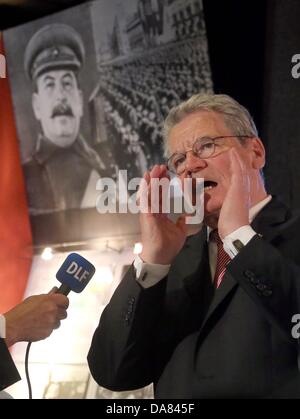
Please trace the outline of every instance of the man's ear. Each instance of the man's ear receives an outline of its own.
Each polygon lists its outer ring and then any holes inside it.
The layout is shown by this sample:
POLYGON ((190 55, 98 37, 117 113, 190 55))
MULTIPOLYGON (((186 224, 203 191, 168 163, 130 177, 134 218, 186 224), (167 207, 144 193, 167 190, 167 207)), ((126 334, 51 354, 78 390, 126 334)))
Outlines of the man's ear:
POLYGON ((249 140, 251 141, 251 145, 252 155, 253 156, 252 161, 252 165, 253 169, 255 169, 259 170, 263 168, 265 164, 265 148, 260 138, 256 137, 249 140))
POLYGON ((40 105, 39 100, 40 100, 39 96, 35 91, 32 96, 32 105, 34 113, 36 119, 38 120, 42 119, 40 117, 40 105))

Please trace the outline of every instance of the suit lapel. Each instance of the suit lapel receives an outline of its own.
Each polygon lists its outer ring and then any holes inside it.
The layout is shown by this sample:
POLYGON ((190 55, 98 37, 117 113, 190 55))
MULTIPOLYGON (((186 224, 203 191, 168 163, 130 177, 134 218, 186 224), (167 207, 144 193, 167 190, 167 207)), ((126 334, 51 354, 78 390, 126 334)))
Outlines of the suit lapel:
POLYGON ((200 232, 188 238, 182 250, 172 265, 169 276, 173 280, 169 282, 170 291, 183 290, 185 295, 188 300, 184 303, 186 314, 189 318, 195 318, 195 322, 199 327, 202 321, 212 299, 214 290, 212 284, 209 271, 209 267, 207 243, 207 229, 203 228, 200 232))
POLYGON ((230 275, 225 273, 225 275, 221 285, 217 291, 214 288, 211 277, 209 264, 207 238, 207 230, 205 226, 200 232, 193 236, 189 237, 185 245, 176 261, 173 265, 169 274, 173 281, 183 282, 186 292, 194 303, 198 304, 198 310, 199 317, 205 318, 202 324, 204 324, 224 299, 237 284, 230 275))
POLYGON ((190 262, 192 260, 197 261, 197 263, 190 264, 189 269, 189 275, 184 277, 183 284, 190 301, 187 318, 189 319, 190 329, 195 331, 198 330, 201 325, 213 298, 215 290, 211 278, 208 253, 207 230, 205 226, 200 235, 195 236, 189 240, 188 244, 185 250, 185 254, 186 260, 190 262))
MULTIPOLYGON (((271 200, 256 217, 251 225, 255 231, 263 236, 266 241, 271 241, 280 234, 281 230, 286 227, 286 223, 289 222, 291 215, 287 207, 274 197, 271 200)), ((204 320, 201 329, 202 330, 212 315, 226 298, 228 296, 233 295, 238 286, 238 284, 232 276, 226 271, 223 280, 220 286, 215 293, 204 320)))
POLYGON ((210 305, 204 320, 202 324, 201 331, 203 328, 208 320, 220 305, 230 293, 233 290, 238 286, 237 282, 233 279, 231 275, 227 273, 225 273, 224 277, 220 286, 215 292, 214 297, 210 305))
POLYGON ((184 284, 185 289, 192 298, 194 295, 194 290, 197 285, 197 281, 199 284, 199 276, 205 267, 207 260, 205 248, 206 246, 206 230, 204 227, 200 232, 188 238, 182 250, 172 265, 169 274, 173 283, 184 284), (198 281, 195 279, 197 275, 198 281))

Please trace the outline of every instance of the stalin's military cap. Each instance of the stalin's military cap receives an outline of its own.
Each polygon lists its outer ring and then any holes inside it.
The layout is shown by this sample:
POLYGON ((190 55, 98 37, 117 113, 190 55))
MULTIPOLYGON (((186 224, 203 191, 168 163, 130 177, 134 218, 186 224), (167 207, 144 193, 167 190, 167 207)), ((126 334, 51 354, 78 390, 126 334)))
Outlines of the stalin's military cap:
POLYGON ((26 47, 24 59, 24 64, 26 73, 31 80, 35 80, 38 76, 47 71, 64 68, 68 68, 73 70, 77 70, 82 66, 85 56, 85 49, 80 35, 70 26, 63 24, 50 24, 39 29, 32 37, 26 47))

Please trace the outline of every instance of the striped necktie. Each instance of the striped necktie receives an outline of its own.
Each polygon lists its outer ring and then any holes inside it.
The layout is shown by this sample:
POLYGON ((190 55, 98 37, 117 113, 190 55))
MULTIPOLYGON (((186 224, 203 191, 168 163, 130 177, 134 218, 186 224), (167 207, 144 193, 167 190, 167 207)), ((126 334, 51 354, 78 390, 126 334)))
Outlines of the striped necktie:
POLYGON ((218 233, 218 232, 217 228, 210 233, 210 239, 216 243, 217 245, 217 254, 216 269, 214 279, 214 284, 216 289, 219 288, 226 270, 226 267, 228 263, 229 263, 231 259, 229 255, 225 252, 223 245, 223 243, 218 233))

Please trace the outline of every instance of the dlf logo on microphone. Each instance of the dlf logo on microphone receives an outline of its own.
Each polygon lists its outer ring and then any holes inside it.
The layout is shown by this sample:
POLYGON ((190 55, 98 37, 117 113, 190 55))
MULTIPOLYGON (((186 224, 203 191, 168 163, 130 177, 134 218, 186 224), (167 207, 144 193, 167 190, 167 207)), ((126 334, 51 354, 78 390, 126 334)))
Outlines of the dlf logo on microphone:
POLYGON ((70 287, 71 290, 80 293, 85 287, 95 272, 95 267, 88 261, 80 255, 75 253, 71 253, 66 259, 56 274, 56 278, 62 283, 70 287))
POLYGON ((78 265, 74 260, 68 267, 66 272, 71 275, 73 275, 75 279, 79 280, 81 282, 89 276, 89 271, 83 269, 83 267, 78 265))
POLYGON ((4 55, 2 54, 0 54, 0 78, 4 79, 5 77, 6 79, 6 59, 4 55))

